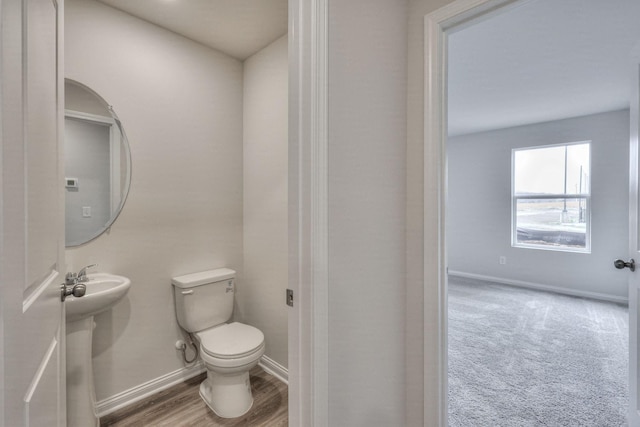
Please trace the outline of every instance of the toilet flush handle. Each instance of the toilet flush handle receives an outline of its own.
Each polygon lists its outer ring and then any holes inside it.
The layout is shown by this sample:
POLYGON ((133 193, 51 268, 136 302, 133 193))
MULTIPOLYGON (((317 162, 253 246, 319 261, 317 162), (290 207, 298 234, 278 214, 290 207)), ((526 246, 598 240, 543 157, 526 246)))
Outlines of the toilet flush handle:
POLYGON ((194 293, 194 291, 192 290, 184 290, 180 292, 184 295, 190 295, 194 293))

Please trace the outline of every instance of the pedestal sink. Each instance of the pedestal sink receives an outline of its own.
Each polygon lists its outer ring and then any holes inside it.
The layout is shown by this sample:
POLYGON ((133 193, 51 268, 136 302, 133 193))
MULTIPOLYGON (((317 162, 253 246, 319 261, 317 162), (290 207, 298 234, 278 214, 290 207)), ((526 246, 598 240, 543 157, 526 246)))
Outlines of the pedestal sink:
POLYGON ((67 385, 67 418, 69 427, 85 427, 94 426, 99 427, 99 421, 95 409, 95 395, 92 366, 92 335, 94 327, 94 315, 110 309, 126 295, 130 287, 130 278, 104 273, 87 274, 88 281, 82 283, 86 284, 86 294, 81 297, 68 296, 65 301, 66 315, 66 349, 67 385))

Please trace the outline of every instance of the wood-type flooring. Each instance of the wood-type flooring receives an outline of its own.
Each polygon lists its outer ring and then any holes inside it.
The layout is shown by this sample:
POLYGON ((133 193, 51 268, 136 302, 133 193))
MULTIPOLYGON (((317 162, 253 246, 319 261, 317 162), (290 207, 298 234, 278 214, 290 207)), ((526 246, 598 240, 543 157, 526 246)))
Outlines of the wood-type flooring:
POLYGON ((132 405, 121 409, 101 418, 100 423, 101 427, 111 426, 120 427, 162 427, 166 426, 181 427, 252 426, 284 427, 288 426, 288 389, 286 384, 256 366, 250 372, 252 391, 254 399, 254 404, 250 411, 243 416, 232 419, 227 419, 219 417, 212 412, 199 396, 199 384, 206 378, 204 373, 168 389, 160 392, 132 405))

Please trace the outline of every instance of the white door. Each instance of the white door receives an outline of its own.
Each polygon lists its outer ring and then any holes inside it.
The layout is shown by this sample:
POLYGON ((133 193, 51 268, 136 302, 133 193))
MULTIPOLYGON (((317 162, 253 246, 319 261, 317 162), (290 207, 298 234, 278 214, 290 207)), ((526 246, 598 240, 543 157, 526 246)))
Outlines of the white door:
MULTIPOLYGON (((629 258, 640 262, 640 248, 639 205, 640 201, 639 192, 639 177, 638 173, 640 164, 638 145, 640 86, 640 49, 636 49, 636 53, 633 57, 633 86, 631 99, 630 118, 630 193, 629 202, 630 206, 629 241, 629 258)), ((635 427, 640 426, 639 377, 640 370, 639 368, 640 362, 638 349, 640 328, 640 322, 638 309, 640 298, 640 271, 629 272, 629 386, 629 427, 635 427)))
POLYGON ((0 0, 0 159, 1 163, 0 192, 0 426, 62 426, 66 424, 65 405, 64 312, 59 289, 64 275, 64 231, 61 159, 62 90, 61 59, 58 49, 62 44, 62 0, 0 0))

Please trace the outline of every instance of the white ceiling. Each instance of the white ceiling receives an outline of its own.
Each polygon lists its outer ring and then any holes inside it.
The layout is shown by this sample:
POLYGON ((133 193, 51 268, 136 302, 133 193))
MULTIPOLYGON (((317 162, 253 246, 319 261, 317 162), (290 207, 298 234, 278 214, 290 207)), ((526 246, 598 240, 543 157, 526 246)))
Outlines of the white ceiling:
POLYGON ((457 135, 628 108, 631 73, 629 54, 640 41, 640 0, 532 0, 501 14, 454 33, 449 36, 449 135, 457 135))
POLYGON ((287 0, 115 0, 98 0, 108 5, 179 34, 241 60, 245 59, 287 33, 287 0))

